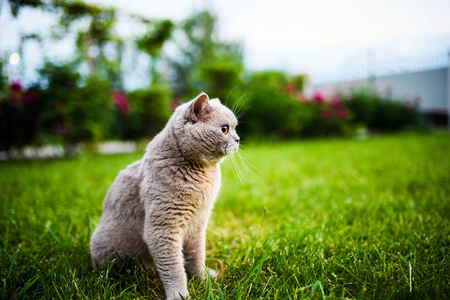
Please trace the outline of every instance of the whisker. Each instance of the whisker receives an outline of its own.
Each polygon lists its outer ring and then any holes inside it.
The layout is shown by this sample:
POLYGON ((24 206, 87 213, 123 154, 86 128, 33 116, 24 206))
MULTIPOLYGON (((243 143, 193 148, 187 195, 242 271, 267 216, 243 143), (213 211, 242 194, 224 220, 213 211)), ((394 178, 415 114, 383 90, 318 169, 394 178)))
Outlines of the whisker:
POLYGON ((247 92, 243 92, 245 93, 240 97, 235 102, 232 109, 233 113, 236 115, 240 113, 240 110, 237 109, 240 109, 242 106, 242 101, 243 103, 246 99, 246 96, 249 95, 247 92))
POLYGON ((237 176, 237 180, 238 178, 240 182, 241 180, 241 179, 238 166, 237 167, 236 162, 233 155, 232 157, 231 155, 231 160, 233 164, 233 166, 235 170, 237 176))
POLYGON ((240 181, 242 185, 243 183, 243 175, 235 158, 233 154, 232 159, 232 160, 234 163, 236 170, 237 173, 240 181))
POLYGON ((238 103, 237 110, 235 114, 237 119, 240 120, 245 114, 252 106, 253 105, 246 105, 244 104, 246 101, 248 97, 245 97, 248 95, 244 95, 239 99, 241 99, 238 103))
POLYGON ((254 177, 259 178, 252 170, 251 168, 252 168, 257 172, 261 173, 261 170, 256 167, 245 157, 245 154, 242 150, 238 152, 238 155, 241 160, 242 164, 246 169, 249 173, 251 173, 254 177))
POLYGON ((251 107, 251 105, 249 106, 243 110, 239 112, 236 116, 236 120, 237 118, 238 120, 247 113, 247 112, 251 107))
MULTIPOLYGON (((235 170, 236 168, 233 162, 232 154, 231 156, 227 156, 225 161, 226 165, 229 165, 231 169, 231 170, 235 170)), ((237 175, 237 172, 232 172, 233 176, 237 179, 239 179, 237 175)))
POLYGON ((238 88, 236 87, 235 87, 228 93, 227 97, 225 101, 225 106, 226 106, 228 99, 234 90, 238 88))
MULTIPOLYGON (((224 174, 227 174, 228 158, 229 157, 225 157, 224 162, 224 174)), ((226 179, 221 179, 225 182, 226 179)), ((226 178, 227 178, 227 176, 223 176, 226 178)))
MULTIPOLYGON (((238 99, 237 104, 237 108, 242 108, 246 105, 245 104, 250 96, 250 92, 249 94, 247 91, 238 99)), ((239 114, 239 111, 238 112, 239 114)))

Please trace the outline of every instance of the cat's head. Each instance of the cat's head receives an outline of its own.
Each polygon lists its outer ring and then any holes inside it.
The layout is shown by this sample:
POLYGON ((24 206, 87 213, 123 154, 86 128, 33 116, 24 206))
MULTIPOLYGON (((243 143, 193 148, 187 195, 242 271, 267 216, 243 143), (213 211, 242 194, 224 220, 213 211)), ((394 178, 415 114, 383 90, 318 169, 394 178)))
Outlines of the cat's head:
POLYGON ((222 158, 237 151, 239 146, 239 137, 236 132, 237 120, 232 111, 220 103, 219 99, 215 99, 209 100, 208 94, 202 93, 193 100, 178 107, 174 116, 176 118, 174 123, 176 136, 178 141, 178 145, 184 156, 194 162, 204 165, 214 164, 221 161, 222 158))

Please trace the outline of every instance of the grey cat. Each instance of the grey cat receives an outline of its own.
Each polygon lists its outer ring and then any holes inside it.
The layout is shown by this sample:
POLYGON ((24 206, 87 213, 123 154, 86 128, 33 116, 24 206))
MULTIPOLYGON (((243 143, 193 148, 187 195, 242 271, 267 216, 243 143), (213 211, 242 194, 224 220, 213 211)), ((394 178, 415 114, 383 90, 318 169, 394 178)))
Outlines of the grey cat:
MULTIPOLYGON (((104 202, 104 210, 99 224, 91 237, 91 253, 95 268, 99 265, 104 266, 114 259, 118 260, 116 254, 120 257, 131 256, 141 265, 146 268, 156 268, 163 282, 167 299, 181 299, 181 296, 188 297, 187 282, 184 265, 191 276, 201 278, 205 277, 205 239, 207 223, 221 183, 220 163, 224 157, 238 151, 239 139, 235 129, 237 124, 236 116, 217 99, 210 100, 204 92, 193 100, 178 107, 163 130, 148 144, 144 157, 121 171, 107 193, 104 202)), ((208 270, 211 276, 217 274, 212 270, 208 270)))

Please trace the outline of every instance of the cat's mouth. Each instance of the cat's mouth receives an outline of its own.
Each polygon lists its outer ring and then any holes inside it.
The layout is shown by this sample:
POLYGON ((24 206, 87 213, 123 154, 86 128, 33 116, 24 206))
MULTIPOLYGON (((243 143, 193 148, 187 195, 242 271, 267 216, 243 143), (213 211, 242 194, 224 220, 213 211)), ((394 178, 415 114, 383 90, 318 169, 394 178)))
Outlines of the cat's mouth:
POLYGON ((239 144, 235 144, 237 145, 227 145, 225 148, 225 156, 228 156, 233 154, 238 151, 239 147, 239 144))

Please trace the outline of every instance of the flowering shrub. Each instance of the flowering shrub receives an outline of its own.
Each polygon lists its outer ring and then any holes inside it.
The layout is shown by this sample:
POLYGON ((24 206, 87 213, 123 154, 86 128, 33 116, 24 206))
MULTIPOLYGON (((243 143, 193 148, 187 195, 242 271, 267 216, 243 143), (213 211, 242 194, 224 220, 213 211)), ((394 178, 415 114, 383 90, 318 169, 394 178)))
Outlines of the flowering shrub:
POLYGON ((324 93, 317 91, 314 95, 312 99, 308 99, 302 97, 301 105, 307 107, 309 105, 313 112, 312 117, 306 125, 301 135, 308 136, 319 136, 342 135, 347 135, 351 133, 350 120, 350 115, 348 110, 344 105, 341 99, 338 95, 334 95, 331 97, 326 97, 324 93))
POLYGON ((8 152, 14 148, 19 150, 28 145, 41 143, 45 141, 60 142, 64 147, 66 155, 71 155, 75 154, 76 145, 80 143, 88 143, 92 145, 102 140, 109 139, 149 139, 162 129, 170 115, 170 106, 171 94, 169 89, 161 86, 127 93, 117 90, 112 90, 106 82, 93 77, 89 78, 83 86, 77 85, 80 78, 79 74, 71 71, 70 66, 60 66, 47 64, 45 68, 41 70, 40 85, 26 89, 22 85, 20 81, 12 81, 5 92, 0 93, 0 149, 8 152))
POLYGON ((9 151, 14 147, 20 149, 36 141, 38 130, 38 119, 41 108, 41 103, 36 100, 36 94, 40 92, 36 86, 24 91, 24 89, 20 81, 14 81, 9 84, 9 88, 0 100, 0 148, 9 151))
POLYGON ((280 72, 263 72, 254 74, 245 89, 251 92, 244 106, 249 107, 239 126, 239 131, 243 136, 247 135, 263 139, 288 139, 305 136, 316 136, 347 135, 350 131, 350 114, 348 110, 342 103, 339 97, 327 98, 323 93, 318 92, 310 99, 302 95, 301 91, 303 86, 304 76, 289 77, 280 72))

